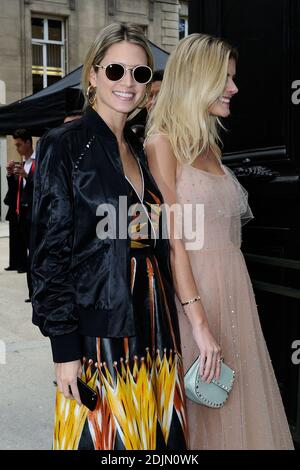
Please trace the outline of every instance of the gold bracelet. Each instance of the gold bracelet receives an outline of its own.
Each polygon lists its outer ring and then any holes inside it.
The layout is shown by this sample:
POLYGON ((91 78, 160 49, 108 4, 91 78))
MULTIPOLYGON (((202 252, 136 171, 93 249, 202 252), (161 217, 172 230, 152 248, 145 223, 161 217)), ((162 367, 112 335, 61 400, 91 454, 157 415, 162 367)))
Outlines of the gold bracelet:
POLYGON ((181 305, 184 306, 191 304, 202 299, 201 298, 199 295, 190 300, 185 302, 181 302, 181 305))

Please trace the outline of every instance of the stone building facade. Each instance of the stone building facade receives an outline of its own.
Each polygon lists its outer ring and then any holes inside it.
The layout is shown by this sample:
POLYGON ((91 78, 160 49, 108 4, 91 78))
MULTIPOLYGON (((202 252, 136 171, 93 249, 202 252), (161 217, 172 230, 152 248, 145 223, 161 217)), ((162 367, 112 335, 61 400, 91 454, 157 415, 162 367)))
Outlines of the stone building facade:
POLYGON ((21 0, 1 0, 0 21, 0 79, 6 83, 6 103, 10 103, 52 83, 82 64, 88 47, 100 29, 112 22, 130 21, 139 24, 143 27, 148 38, 159 46, 168 51, 178 42, 180 21, 182 26, 187 17, 187 1, 175 0, 21 0))
MULTIPOLYGON (((86 53, 92 41, 101 29, 112 22, 133 22, 142 26, 148 38, 163 49, 170 52, 181 36, 187 35, 188 0, 0 0, 0 104, 8 104, 27 96, 53 83, 82 64, 86 53)), ((3 221, 6 211, 3 200, 7 188, 5 167, 7 160, 16 158, 16 152, 11 137, 0 137, 1 205, 1 217, 3 221)))

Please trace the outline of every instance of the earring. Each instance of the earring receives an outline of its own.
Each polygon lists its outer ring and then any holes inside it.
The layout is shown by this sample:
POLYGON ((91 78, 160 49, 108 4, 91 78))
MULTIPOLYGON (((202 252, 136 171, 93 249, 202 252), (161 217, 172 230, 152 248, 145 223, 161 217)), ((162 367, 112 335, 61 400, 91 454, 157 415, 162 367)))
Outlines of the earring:
POLYGON ((86 93, 87 98, 90 105, 93 106, 95 102, 96 98, 96 87, 94 87, 91 85, 89 85, 89 86, 86 93))
POLYGON ((143 109, 145 106, 148 100, 149 96, 148 92, 146 92, 143 99, 141 103, 137 108, 139 109, 143 109))

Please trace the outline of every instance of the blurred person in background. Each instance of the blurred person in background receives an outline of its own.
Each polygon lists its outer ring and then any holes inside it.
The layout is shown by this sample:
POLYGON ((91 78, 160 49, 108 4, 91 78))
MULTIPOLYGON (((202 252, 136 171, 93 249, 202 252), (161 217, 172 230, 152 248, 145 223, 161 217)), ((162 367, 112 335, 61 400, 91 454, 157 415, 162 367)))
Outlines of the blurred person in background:
POLYGON ((145 135, 145 128, 148 116, 148 115, 154 104, 160 89, 162 83, 164 71, 162 70, 157 70, 153 72, 153 78, 151 83, 151 87, 147 96, 147 101, 145 107, 130 121, 131 125, 131 129, 135 132, 141 143, 143 143, 145 135))
POLYGON ((11 200, 12 204, 11 206, 16 215, 13 216, 14 224, 16 220, 17 242, 19 246, 18 255, 19 259, 17 263, 19 273, 26 272, 27 276, 27 282, 29 297, 24 302, 30 302, 32 294, 32 287, 29 256, 29 248, 31 225, 31 218, 33 195, 34 176, 35 166, 35 153, 33 147, 31 134, 25 129, 18 129, 13 134, 14 144, 17 151, 21 158, 21 162, 9 161, 7 167, 7 175, 9 182, 9 186, 12 196, 11 200))
POLYGON ((164 72, 163 70, 155 70, 153 74, 152 82, 151 83, 151 87, 146 105, 147 112, 148 114, 155 103, 156 100, 161 87, 161 86, 163 80, 164 72))
POLYGON ((20 273, 26 272, 26 248, 20 243, 19 226, 19 219, 16 212, 17 192, 18 185, 17 184, 18 176, 14 174, 14 166, 20 164, 20 162, 11 160, 6 164, 8 190, 3 202, 9 207, 6 215, 6 219, 9 223, 9 266, 3 269, 6 271, 17 271, 20 273))

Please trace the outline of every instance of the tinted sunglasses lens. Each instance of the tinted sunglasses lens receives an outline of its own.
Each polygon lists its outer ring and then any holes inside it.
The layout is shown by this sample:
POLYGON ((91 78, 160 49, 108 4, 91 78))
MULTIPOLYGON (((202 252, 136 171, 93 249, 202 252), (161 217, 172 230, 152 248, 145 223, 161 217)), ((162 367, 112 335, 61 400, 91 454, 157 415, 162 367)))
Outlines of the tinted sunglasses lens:
POLYGON ((124 73, 124 67, 120 64, 111 64, 106 67, 106 75, 109 80, 113 81, 117 81, 121 79, 123 77, 124 73))
POLYGON ((151 69, 145 66, 137 66, 134 70, 134 77, 135 81, 141 84, 145 84, 149 82, 150 81, 152 77, 152 73, 151 69))

